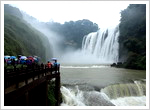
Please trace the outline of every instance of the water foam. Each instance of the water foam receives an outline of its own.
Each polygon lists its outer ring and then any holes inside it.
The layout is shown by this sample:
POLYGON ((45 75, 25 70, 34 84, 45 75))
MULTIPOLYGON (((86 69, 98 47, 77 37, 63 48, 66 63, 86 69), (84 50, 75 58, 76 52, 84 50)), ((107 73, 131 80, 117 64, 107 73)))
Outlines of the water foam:
POLYGON ((67 87, 62 86, 61 88, 62 98, 63 96, 63 101, 61 105, 62 106, 85 106, 85 104, 83 102, 83 96, 82 91, 79 91, 78 88, 76 90, 65 88, 67 87))
POLYGON ((102 89, 101 88, 101 92, 105 93, 110 99, 116 99, 120 97, 124 97, 137 96, 142 96, 146 95, 146 87, 145 83, 143 83, 139 82, 138 84, 136 83, 119 84, 110 85, 102 89))
POLYGON ((78 86, 75 86, 75 88, 67 88, 63 86, 62 85, 61 90, 63 98, 63 102, 62 102, 61 106, 113 106, 113 104, 105 97, 103 97, 103 93, 96 91, 87 91, 79 90, 78 86))
POLYGON ((101 90, 101 91, 107 99, 109 99, 114 105, 119 106, 146 106, 146 87, 145 82, 139 81, 134 81, 134 83, 122 84, 118 84, 110 85, 102 89, 101 90))
MULTIPOLYGON (((139 81, 135 81, 135 83, 119 84, 110 85, 104 88, 99 91, 97 91, 94 89, 84 89, 84 87, 80 87, 80 85, 74 85, 66 87, 62 86, 61 88, 61 92, 63 97, 63 104, 62 102, 61 106, 115 106, 146 106, 146 103, 145 82, 139 81)), ((83 84, 82 86, 84 86, 83 84)))
POLYGON ((133 96, 131 97, 122 97, 115 99, 110 100, 114 105, 119 106, 146 106, 146 96, 140 96, 136 97, 138 96, 134 97, 133 96))

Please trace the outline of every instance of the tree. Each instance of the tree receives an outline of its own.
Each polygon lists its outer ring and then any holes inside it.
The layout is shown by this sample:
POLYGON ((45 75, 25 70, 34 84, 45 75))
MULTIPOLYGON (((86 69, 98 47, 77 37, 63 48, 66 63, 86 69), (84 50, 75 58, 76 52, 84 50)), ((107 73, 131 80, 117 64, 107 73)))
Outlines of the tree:
POLYGON ((146 58, 145 60, 146 52, 146 5, 144 4, 132 4, 128 6, 127 9, 123 10, 121 13, 121 17, 120 21, 121 21, 119 25, 120 32, 119 41, 120 48, 119 53, 120 61, 121 59, 125 59, 126 63, 125 67, 129 68, 142 69, 147 69, 145 68, 146 62, 146 58), (128 53, 132 53, 132 55, 130 54, 128 53), (126 58, 122 58, 125 57, 126 55, 126 58))

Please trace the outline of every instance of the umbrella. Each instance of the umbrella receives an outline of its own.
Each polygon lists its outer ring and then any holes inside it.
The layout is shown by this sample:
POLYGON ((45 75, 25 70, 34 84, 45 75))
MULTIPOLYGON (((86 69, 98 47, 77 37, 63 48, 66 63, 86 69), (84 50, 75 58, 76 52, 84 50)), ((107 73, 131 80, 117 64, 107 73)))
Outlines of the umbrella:
POLYGON ((34 58, 37 58, 39 56, 34 56, 34 58))
POLYGON ((27 59, 27 57, 25 56, 21 56, 20 59, 27 59))
POLYGON ((6 59, 10 58, 10 56, 4 56, 5 60, 6 59))
POLYGON ((57 58, 53 58, 50 60, 54 61, 58 59, 57 58))
POLYGON ((12 59, 16 59, 16 57, 14 56, 9 57, 12 59))

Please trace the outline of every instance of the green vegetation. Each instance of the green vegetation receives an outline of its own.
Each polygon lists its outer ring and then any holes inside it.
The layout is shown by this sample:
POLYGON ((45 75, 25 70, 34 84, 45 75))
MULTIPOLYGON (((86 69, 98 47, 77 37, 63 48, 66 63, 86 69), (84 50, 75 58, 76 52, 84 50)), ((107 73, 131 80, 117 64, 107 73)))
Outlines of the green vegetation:
POLYGON ((57 101, 55 98, 55 82, 53 81, 49 81, 48 90, 48 105, 53 106, 55 106, 57 101))
POLYGON ((19 10, 19 9, 14 8, 8 5, 5 5, 4 16, 4 54, 7 55, 11 55, 15 56, 20 54, 23 55, 29 56, 32 55, 36 55, 40 57, 44 61, 46 61, 46 56, 48 53, 50 58, 51 53, 46 52, 46 50, 42 48, 44 48, 47 46, 51 47, 46 37, 38 31, 31 27, 27 22, 22 19, 21 13, 19 10))
POLYGON ((10 13, 8 14, 13 15, 21 19, 22 19, 22 15, 19 9, 15 7, 10 6, 9 4, 5 4, 4 7, 4 13, 10 13))
POLYGON ((119 26, 120 30, 119 42, 120 48, 119 53, 120 57, 120 61, 125 61, 124 65, 122 65, 126 68, 139 69, 146 69, 146 5, 144 4, 131 4, 133 5, 129 5, 127 9, 126 9, 121 12, 121 21, 119 26))
POLYGON ((63 36, 64 36, 65 40, 63 42, 62 47, 66 47, 68 46, 72 47, 76 49, 81 48, 82 44, 83 37, 88 34, 92 32, 96 32, 98 30, 98 26, 97 24, 90 21, 86 19, 81 20, 75 21, 66 22, 63 24, 58 23, 54 22, 52 22, 46 23, 47 27, 51 30, 63 36))

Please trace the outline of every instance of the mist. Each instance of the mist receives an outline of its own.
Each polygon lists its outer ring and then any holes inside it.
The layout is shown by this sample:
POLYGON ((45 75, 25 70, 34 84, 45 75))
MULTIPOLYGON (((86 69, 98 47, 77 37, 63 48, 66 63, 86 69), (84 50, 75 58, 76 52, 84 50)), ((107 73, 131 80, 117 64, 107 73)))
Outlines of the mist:
POLYGON ((82 41, 82 48, 77 50, 68 50, 61 58, 61 63, 70 64, 109 64, 116 63, 118 62, 119 52, 118 54, 119 46, 118 40, 119 32, 119 26, 114 26, 116 27, 105 29, 101 29, 96 32, 90 33, 87 35, 85 35, 82 41))
POLYGON ((60 60, 60 63, 65 64, 109 64, 112 62, 101 61, 103 60, 99 59, 91 54, 84 54, 84 52, 80 49, 76 50, 73 51, 73 50, 68 51, 70 50, 66 51, 67 52, 63 54, 60 60))
MULTIPOLYGON (((40 32, 45 36, 47 37, 50 45, 50 47, 46 47, 46 54, 47 52, 46 59, 47 61, 51 59, 52 57, 56 57, 61 64, 110 64, 118 61, 118 43, 117 39, 119 34, 119 30, 118 27, 112 27, 108 29, 101 29, 96 32, 89 33, 88 35, 83 36, 83 39, 80 39, 82 43, 82 47, 80 48, 75 48, 68 45, 66 46, 63 45, 64 42, 68 42, 66 41, 66 37, 59 34, 55 32, 50 29, 49 25, 47 25, 43 22, 40 22, 36 19, 23 12, 22 11, 23 17, 23 19, 29 23, 29 24, 40 32)), ((52 25, 50 25, 50 26, 54 26, 52 25)))
POLYGON ((47 37, 50 45, 50 47, 47 47, 45 48, 47 52, 47 56, 46 54, 47 58, 46 59, 47 61, 51 59, 51 57, 53 57, 60 58, 60 54, 61 55, 63 51, 60 46, 62 42, 64 39, 64 37, 53 31, 48 28, 45 24, 46 23, 40 22, 36 19, 23 12, 22 11, 23 19, 28 22, 31 26, 40 32, 45 36, 47 37), (50 52, 51 54, 51 55, 49 54, 50 52))
POLYGON ((62 47, 65 45, 61 45, 65 42, 67 42, 65 38, 65 36, 63 36, 51 30, 48 27, 45 23, 40 22, 28 15, 24 13, 23 12, 23 17, 27 22, 31 24, 32 28, 33 27, 45 35, 48 39, 51 46, 45 48, 47 52, 52 54, 52 56, 48 54, 46 55, 47 57, 46 59, 47 61, 51 59, 51 57, 56 57, 61 64, 110 64, 118 61, 118 42, 117 40, 119 33, 118 25, 117 27, 115 27, 107 29, 101 29, 96 32, 90 33, 89 34, 84 36, 81 42, 82 42, 82 48, 76 48, 66 45, 68 46, 62 47))
POLYGON ((82 50, 83 49, 77 49, 73 47, 70 46, 62 47, 62 43, 64 43, 66 39, 65 38, 65 37, 53 31, 49 28, 48 27, 45 22, 40 22, 36 19, 30 16, 24 12, 22 12, 23 18, 26 21, 34 28, 38 30, 40 32, 45 36, 47 37, 49 41, 50 47, 46 47, 47 55, 46 54, 47 58, 46 59, 47 61, 51 59, 51 57, 56 57, 60 63, 65 64, 85 64, 98 63, 99 61, 91 55, 86 55, 86 58, 85 56, 82 50), (49 54, 50 52, 52 55, 52 56, 49 54))

